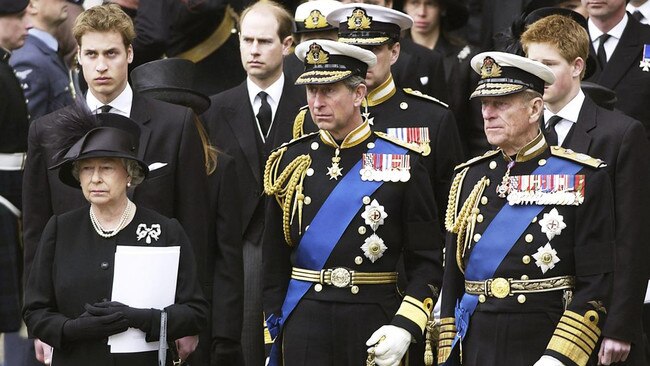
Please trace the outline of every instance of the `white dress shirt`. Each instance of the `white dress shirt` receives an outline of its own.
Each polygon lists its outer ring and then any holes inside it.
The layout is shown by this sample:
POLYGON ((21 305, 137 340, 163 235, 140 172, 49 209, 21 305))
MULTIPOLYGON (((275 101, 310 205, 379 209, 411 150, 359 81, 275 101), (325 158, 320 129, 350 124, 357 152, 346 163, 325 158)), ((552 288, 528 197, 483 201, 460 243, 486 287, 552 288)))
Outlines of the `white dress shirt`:
POLYGON ((548 121, 552 116, 556 115, 562 118, 555 126, 555 130, 558 136, 558 146, 562 146, 563 143, 572 127, 576 123, 582 106, 585 99, 585 95, 582 90, 579 90, 577 95, 558 112, 559 113, 554 114, 549 110, 545 108, 544 113, 544 119, 546 126, 544 127, 548 127, 548 121))
MULTIPOLYGON (((108 103, 105 103, 112 107, 109 112, 119 114, 128 117, 130 117, 133 99, 133 92, 129 84, 127 82, 125 89, 114 99, 108 103)), ((91 90, 88 90, 86 97, 86 101, 89 108, 93 113, 102 113, 98 110, 105 104, 101 102, 92 94, 91 90)))
POLYGON ((646 1, 646 2, 637 8, 632 5, 628 3, 626 10, 631 14, 638 10, 643 16, 641 20, 642 25, 643 24, 650 24, 650 1, 646 1))
MULTIPOLYGON (((611 36, 607 40, 604 45, 607 60, 608 62, 614 52, 619 41, 628 22, 628 16, 626 12, 621 21, 615 26, 610 30, 606 33, 611 36)), ((589 33, 594 50, 598 50, 600 42, 600 37, 603 33, 589 18, 588 25, 589 33)))
POLYGON ((280 77, 272 84, 267 88, 263 90, 258 86, 248 77, 247 80, 247 86, 250 102, 253 108, 254 115, 257 116, 258 113, 261 106, 261 99, 258 95, 259 92, 263 91, 267 93, 267 101, 271 108, 271 123, 266 137, 263 134, 258 120, 257 125, 258 132, 265 143, 267 137, 273 126, 276 113, 280 99, 282 95, 284 82, 285 78, 283 72, 280 77))

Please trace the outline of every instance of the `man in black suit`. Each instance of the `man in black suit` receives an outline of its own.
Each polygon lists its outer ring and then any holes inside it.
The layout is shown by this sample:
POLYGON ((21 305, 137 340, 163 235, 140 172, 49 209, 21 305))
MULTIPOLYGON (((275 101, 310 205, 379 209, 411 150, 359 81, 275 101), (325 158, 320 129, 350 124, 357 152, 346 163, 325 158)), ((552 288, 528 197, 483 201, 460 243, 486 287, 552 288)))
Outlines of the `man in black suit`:
POLYGON ((529 58, 545 63, 552 69, 556 77, 556 82, 546 87, 544 94, 545 107, 544 116, 545 122, 544 126, 549 142, 578 152, 601 158, 607 163, 606 169, 612 183, 615 201, 616 264, 613 291, 603 332, 604 339, 599 354, 600 363, 606 365, 627 360, 627 365, 646 365, 641 325, 644 291, 647 282, 643 263, 648 256, 646 241, 649 233, 647 209, 650 199, 645 187, 650 181, 650 169, 646 161, 650 151, 642 125, 637 121, 616 111, 610 111, 596 105, 580 88, 580 81, 583 75, 589 47, 588 33, 577 23, 565 16, 553 15, 533 23, 522 36, 522 45, 529 58))
MULTIPOLYGON (((207 243, 207 203, 200 192, 207 192, 207 180, 200 140, 193 122, 194 115, 190 109, 158 101, 134 94, 127 81, 128 64, 133 60, 132 41, 135 35, 130 18, 116 5, 105 5, 90 8, 78 17, 73 30, 79 47, 78 58, 89 88, 86 98, 87 107, 94 113, 118 113, 129 117, 141 125, 139 158, 148 164, 150 172, 147 180, 129 192, 129 196, 136 204, 153 209, 166 216, 178 219, 188 234, 198 260, 197 272, 204 286, 207 282, 205 271, 205 255, 207 243), (115 27, 108 27, 100 19, 110 19, 115 27)), ((86 204, 79 191, 63 185, 58 179, 58 172, 47 170, 61 158, 47 145, 48 133, 47 128, 51 120, 58 118, 58 113, 54 112, 35 121, 30 125, 28 152, 23 185, 24 221, 25 275, 29 273, 42 230, 51 215, 63 213, 86 204)), ((176 342, 182 359, 187 357, 197 345, 198 337, 186 337, 176 342)))
POLYGON ((293 18, 280 4, 269 1, 256 3, 244 11, 241 16, 240 47, 241 61, 248 75, 247 80, 238 86, 211 97, 211 107, 203 116, 212 144, 235 159, 241 197, 240 202, 243 234, 244 268, 244 315, 242 343, 246 365, 257 366, 264 363, 263 334, 263 313, 261 300, 262 286, 262 255, 261 240, 264 227, 264 208, 262 196, 262 178, 265 158, 273 147, 291 139, 291 123, 293 117, 306 98, 303 92, 284 76, 282 71, 283 57, 289 54, 292 41, 291 33, 293 18))
POLYGON ((649 56, 644 56, 644 50, 650 54, 650 27, 645 26, 633 17, 626 13, 626 0, 612 0, 602 1, 596 4, 582 0, 587 7, 589 14, 589 32, 591 40, 590 52, 599 59, 599 63, 594 74, 587 80, 598 83, 615 91, 619 100, 615 107, 628 115, 638 120, 644 125, 647 134, 650 138, 650 108, 646 105, 650 97, 650 65, 649 56))

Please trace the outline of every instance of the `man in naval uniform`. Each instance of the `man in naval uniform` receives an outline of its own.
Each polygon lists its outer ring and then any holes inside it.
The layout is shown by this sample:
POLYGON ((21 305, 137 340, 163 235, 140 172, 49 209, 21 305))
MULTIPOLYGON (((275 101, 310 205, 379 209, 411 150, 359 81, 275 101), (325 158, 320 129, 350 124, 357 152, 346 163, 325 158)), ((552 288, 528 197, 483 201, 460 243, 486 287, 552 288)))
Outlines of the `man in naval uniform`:
POLYGON ((425 326, 437 297, 441 275, 440 239, 432 189, 419 153, 410 145, 379 132, 373 133, 359 110, 367 88, 364 83, 367 68, 377 63, 374 54, 358 47, 328 40, 314 40, 298 45, 295 52, 305 63, 306 70, 295 83, 306 85, 310 113, 321 130, 292 141, 273 151, 267 162, 264 177, 265 194, 272 195, 267 203, 264 249, 264 307, 270 334, 274 339, 270 360, 270 365, 358 365, 362 364, 395 365, 403 358, 411 342, 422 342, 425 326), (408 282, 402 299, 396 291, 396 265, 400 254, 404 256, 408 282))
POLYGON ((471 67, 482 76, 472 97, 480 97, 486 135, 490 144, 499 148, 458 166, 450 194, 445 226, 448 231, 439 339, 438 361, 447 365, 477 365, 532 365, 536 366, 587 365, 598 342, 608 310, 614 260, 613 198, 610 181, 601 160, 555 146, 549 148, 539 128, 539 122, 543 109, 544 84, 553 84, 555 77, 551 69, 539 62, 500 52, 486 52, 473 57, 471 67))
MULTIPOLYGON (((423 162, 429 173, 440 216, 444 210, 453 174, 453 167, 463 161, 462 147, 454 117, 447 105, 432 97, 410 89, 403 89, 396 85, 391 72, 391 65, 395 63, 400 55, 400 31, 411 28, 413 21, 409 16, 397 11, 380 6, 365 4, 347 4, 331 12, 327 17, 329 23, 339 28, 339 42, 360 46, 373 52, 377 58, 377 65, 370 68, 365 80, 369 93, 362 105, 373 130, 385 132, 391 136, 421 147, 425 155, 423 162)), ((297 116, 294 125, 294 138, 303 133, 315 131, 317 128, 304 107, 297 116)))

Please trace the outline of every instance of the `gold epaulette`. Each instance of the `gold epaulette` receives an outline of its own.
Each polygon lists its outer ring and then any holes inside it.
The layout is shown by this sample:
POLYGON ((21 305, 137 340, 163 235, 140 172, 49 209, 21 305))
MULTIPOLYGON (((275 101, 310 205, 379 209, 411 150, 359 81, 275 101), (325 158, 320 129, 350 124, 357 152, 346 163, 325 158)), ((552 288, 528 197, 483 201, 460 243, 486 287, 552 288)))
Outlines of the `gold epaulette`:
POLYGON ((310 133, 306 134, 305 134, 295 138, 293 138, 289 141, 283 143, 279 146, 273 149, 272 152, 280 149, 286 147, 290 146, 309 137, 319 133, 318 131, 310 133))
POLYGON ((304 135, 304 129, 303 127, 306 114, 308 111, 308 106, 304 106, 300 108, 300 109, 294 120, 293 124, 292 133, 292 137, 295 139, 300 137, 304 135))
POLYGON ((421 330, 423 335, 428 320, 433 309, 434 303, 432 298, 427 298, 422 301, 407 295, 404 298, 396 314, 402 316, 416 324, 421 330))
POLYGON ((581 153, 577 153, 569 149, 564 148, 559 146, 551 146, 551 155, 563 158, 588 166, 595 168, 600 168, 608 166, 603 160, 591 157, 591 156, 581 153))
POLYGON ((441 318, 439 324, 438 347, 438 365, 446 362, 451 352, 451 348, 453 341, 456 336, 457 330, 455 324, 455 318, 451 317, 447 317, 445 318, 441 318))
POLYGON ((454 169, 454 170, 458 170, 472 165, 485 159, 495 155, 496 154, 500 152, 500 150, 490 150, 480 156, 475 157, 461 164, 457 165, 454 169))
POLYGON ((402 140, 398 138, 390 136, 383 132, 375 131, 373 132, 379 137, 392 143, 408 149, 422 155, 424 154, 424 148, 419 145, 420 144, 414 143, 409 143, 402 140))
POLYGON ((591 310, 587 311, 584 316, 572 311, 566 310, 562 316, 546 349, 562 354, 578 366, 582 366, 586 365, 597 343, 601 333, 599 326, 598 328, 599 316, 597 311, 591 310))
POLYGON ((448 104, 436 98, 423 93, 417 90, 414 90, 410 88, 405 88, 402 90, 408 94, 412 95, 435 102, 446 108, 450 107, 449 106, 448 104))
POLYGON ((299 232, 302 227, 302 214, 303 202, 305 197, 303 193, 303 183, 308 169, 311 164, 311 157, 307 154, 303 154, 298 156, 288 163, 284 169, 280 172, 280 167, 283 156, 290 144, 307 137, 307 136, 290 141, 272 152, 267 160, 264 171, 263 182, 265 195, 274 195, 283 212, 283 230, 286 242, 289 246, 293 245, 291 238, 291 226, 297 209, 299 232))

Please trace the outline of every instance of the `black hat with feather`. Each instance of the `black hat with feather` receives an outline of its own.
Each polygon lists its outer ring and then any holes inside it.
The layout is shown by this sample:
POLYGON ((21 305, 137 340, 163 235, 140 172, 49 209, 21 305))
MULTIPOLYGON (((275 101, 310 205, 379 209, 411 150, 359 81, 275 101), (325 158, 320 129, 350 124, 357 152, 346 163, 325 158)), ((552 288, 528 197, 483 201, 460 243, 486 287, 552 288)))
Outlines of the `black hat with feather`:
POLYGON ((74 162, 89 158, 121 158, 133 160, 137 163, 145 178, 149 171, 148 166, 137 157, 139 144, 140 130, 139 125, 131 119, 121 115, 112 113, 92 114, 85 105, 78 104, 71 108, 64 109, 56 120, 48 127, 52 140, 48 146, 59 152, 54 156, 57 158, 63 155, 62 160, 48 169, 54 170, 58 168, 60 180, 67 185, 76 188, 80 188, 78 180, 73 176, 72 171, 74 162))

